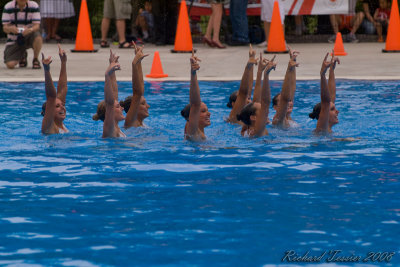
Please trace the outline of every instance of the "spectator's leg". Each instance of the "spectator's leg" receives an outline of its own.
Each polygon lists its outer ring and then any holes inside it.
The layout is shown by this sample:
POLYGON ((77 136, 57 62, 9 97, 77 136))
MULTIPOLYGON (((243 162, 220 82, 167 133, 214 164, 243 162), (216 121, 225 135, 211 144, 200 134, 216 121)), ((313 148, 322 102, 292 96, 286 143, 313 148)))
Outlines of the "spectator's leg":
POLYGON ((8 69, 14 69, 16 65, 17 65, 19 61, 10 61, 5 63, 8 69))
POLYGON ((264 27, 265 37, 265 41, 268 42, 270 28, 271 22, 264 21, 264 27))
POLYGON ((106 41, 107 39, 107 37, 109 29, 110 23, 110 19, 108 18, 103 17, 101 25, 101 39, 102 41, 106 41))
POLYGON ((337 34, 339 31, 340 16, 336 15, 330 15, 330 20, 333 32, 335 33, 333 34, 337 34))
MULTIPOLYGON (((119 41, 120 44, 124 43, 126 41, 125 34, 126 24, 124 19, 117 19, 116 21, 116 25, 119 41)), ((129 46, 129 44, 126 45, 129 46)))
POLYGON ((149 37, 148 28, 148 27, 145 17, 141 15, 140 14, 137 18, 137 23, 141 30, 143 35, 143 38, 146 39, 149 37))
POLYGON ((46 31, 46 41, 48 41, 52 38, 53 22, 53 18, 45 18, 44 21, 45 19, 46 31))
POLYGON ((131 2, 132 6, 131 23, 131 35, 135 37, 138 37, 138 33, 136 27, 137 26, 136 23, 138 17, 139 11, 139 0, 132 0, 131 2))
POLYGON ((39 55, 42 47, 42 43, 43 43, 41 35, 40 34, 36 36, 33 42, 32 46, 34 54, 34 60, 35 58, 38 59, 39 57, 39 55))
POLYGON ((302 15, 299 15, 295 16, 295 23, 296 27, 295 31, 295 35, 302 35, 303 18, 303 16, 302 15))
POLYGON ((378 36, 378 42, 383 42, 383 33, 382 24, 379 22, 376 23, 376 28, 378 36))
MULTIPOLYGON (((4 54, 4 61, 8 69, 14 69, 16 66, 26 54, 24 53, 26 52, 24 48, 22 48, 16 44, 12 44, 5 47, 4 54)), ((26 65, 26 59, 25 61, 25 67, 26 65)))
POLYGON ((232 25, 232 30, 233 32, 232 37, 232 41, 240 42, 244 44, 249 43, 248 30, 248 24, 247 15, 246 13, 248 1, 240 0, 231 0, 230 3, 230 17, 232 25))
POLYGON ((53 38, 58 41, 62 40, 60 39, 62 38, 58 35, 57 34, 58 27, 59 25, 60 19, 54 18, 54 22, 52 32, 52 38, 53 38))
POLYGON ((222 9, 222 4, 212 4, 213 22, 212 20, 213 26, 213 36, 212 40, 219 45, 222 46, 221 42, 220 44, 219 36, 221 23, 223 8, 222 9))
MULTIPOLYGON (((212 12, 209 19, 205 35, 205 39, 206 37, 209 41, 210 40, 212 39, 211 34, 212 34, 213 26, 214 13, 212 10, 212 12)), ((212 6, 214 5, 213 3, 212 6)))
POLYGON ((362 22, 364 18, 364 13, 362 12, 358 12, 355 16, 353 20, 353 23, 351 33, 354 34, 356 33, 362 22))

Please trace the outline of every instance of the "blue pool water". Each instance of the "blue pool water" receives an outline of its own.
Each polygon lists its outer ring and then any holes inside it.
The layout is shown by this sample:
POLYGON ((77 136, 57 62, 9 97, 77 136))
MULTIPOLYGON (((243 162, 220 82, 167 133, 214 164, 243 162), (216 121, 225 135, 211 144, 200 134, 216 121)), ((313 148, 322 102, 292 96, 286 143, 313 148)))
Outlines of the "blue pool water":
MULTIPOLYGON (((126 139, 101 139, 102 123, 90 120, 103 96, 103 82, 69 83, 66 126, 72 132, 62 135, 44 136, 40 134, 41 106, 45 98, 43 83, 0 83, 0 266, 101 266, 178 265, 270 266, 290 264, 281 261, 286 251, 292 250, 300 256, 309 251, 309 255, 318 256, 331 250, 342 250, 342 256, 367 256, 369 252, 395 252, 394 256, 387 262, 332 263, 332 266, 365 266, 400 266, 400 203, 399 199, 400 151, 400 84, 397 80, 384 82, 340 80, 337 86, 337 103, 340 123, 334 127, 334 135, 329 137, 316 137, 311 134, 317 122, 308 119, 308 114, 319 100, 319 81, 298 82, 293 117, 300 127, 286 131, 269 128, 270 136, 253 140, 240 137, 238 127, 226 124, 223 119, 230 113, 226 105, 229 93, 238 87, 239 82, 200 82, 201 95, 211 112, 212 125, 206 129, 207 143, 194 144, 183 140, 184 119, 180 115, 180 110, 188 101, 189 82, 154 82, 145 84, 146 98, 151 107, 146 129, 128 129, 126 139), (349 138, 355 141, 333 141, 334 138, 349 138)), ((132 93, 130 83, 121 82, 119 86, 121 100, 132 93)), ((280 90, 281 81, 271 83, 273 96, 280 90)), ((326 264, 326 256, 319 263, 326 264)))

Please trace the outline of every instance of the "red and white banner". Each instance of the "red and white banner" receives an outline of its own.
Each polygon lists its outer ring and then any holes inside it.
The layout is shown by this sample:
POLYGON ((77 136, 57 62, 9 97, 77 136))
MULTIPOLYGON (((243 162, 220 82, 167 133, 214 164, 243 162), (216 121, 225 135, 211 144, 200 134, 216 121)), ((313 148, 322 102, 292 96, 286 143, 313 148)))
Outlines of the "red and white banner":
MULTIPOLYGON (((280 3, 284 3, 285 11, 286 15, 311 15, 334 14, 349 14, 352 9, 350 8, 356 0, 280 0, 280 3)), ((211 15, 211 7, 207 0, 193 0, 193 4, 191 0, 186 0, 187 7, 190 7, 190 15, 196 15, 194 16, 205 15, 211 15)), ((251 15, 255 16, 260 15, 261 11, 261 7, 260 0, 248 0, 249 2, 247 9, 247 15, 251 15)), ((225 4, 224 6, 227 14, 229 14, 229 4, 225 4)), ((267 0, 270 1, 275 1, 273 0, 267 0)))
POLYGON ((285 6, 285 13, 288 15, 307 15, 328 14, 349 14, 349 0, 282 0, 285 6))

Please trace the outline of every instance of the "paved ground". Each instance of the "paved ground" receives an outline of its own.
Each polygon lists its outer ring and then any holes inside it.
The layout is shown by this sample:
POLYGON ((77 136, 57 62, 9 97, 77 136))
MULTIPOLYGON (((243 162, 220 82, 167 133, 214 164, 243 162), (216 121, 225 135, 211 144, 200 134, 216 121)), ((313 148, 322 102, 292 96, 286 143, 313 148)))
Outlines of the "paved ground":
MULTIPOLYGON (((337 78, 360 79, 400 79, 400 53, 381 53, 385 45, 381 43, 345 43, 345 49, 348 55, 341 58, 342 63, 336 69, 337 78)), ((225 49, 214 49, 198 44, 193 45, 197 50, 197 56, 202 60, 201 69, 198 74, 199 80, 240 80, 245 63, 248 57, 248 47, 229 47, 225 49)), ((73 81, 99 81, 104 80, 104 72, 107 66, 109 53, 109 49, 101 49, 96 53, 71 53, 70 49, 74 48, 74 44, 66 44, 62 47, 68 51, 68 80, 73 81)), ((147 45, 144 50, 151 55, 143 60, 143 66, 144 74, 149 74, 154 52, 159 51, 164 71, 169 75, 168 80, 189 80, 189 60, 190 54, 175 54, 170 52, 173 46, 161 46, 147 45)), ((306 44, 293 44, 292 47, 301 53, 298 59, 300 65, 297 71, 297 79, 319 79, 319 71, 324 54, 333 48, 333 44, 325 43, 308 43, 306 44)), ((28 68, 22 69, 8 70, 4 64, 0 64, 0 81, 43 81, 43 70, 31 70, 32 51, 29 51, 28 62, 28 68)), ((114 45, 113 50, 119 55, 122 68, 117 75, 118 81, 131 80, 131 63, 134 53, 132 49, 119 49, 114 45)), ((44 44, 43 51, 46 56, 51 56, 55 59, 52 65, 52 75, 58 80, 59 65, 57 44, 44 44)), ((276 72, 271 75, 271 79, 283 79, 288 59, 288 54, 277 55, 278 66, 276 72)), ((4 43, 0 47, 0 52, 4 52, 4 43)), ((262 52, 261 48, 256 47, 257 51, 262 52)))

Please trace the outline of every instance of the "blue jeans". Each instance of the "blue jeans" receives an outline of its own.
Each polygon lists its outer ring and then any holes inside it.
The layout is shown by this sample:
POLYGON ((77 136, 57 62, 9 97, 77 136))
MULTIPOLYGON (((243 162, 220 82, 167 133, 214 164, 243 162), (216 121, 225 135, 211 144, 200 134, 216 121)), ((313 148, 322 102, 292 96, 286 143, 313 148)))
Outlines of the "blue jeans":
POLYGON ((230 0, 230 16, 232 27, 232 40, 243 42, 249 42, 248 31, 248 24, 247 15, 246 13, 248 1, 246 0, 230 0))

